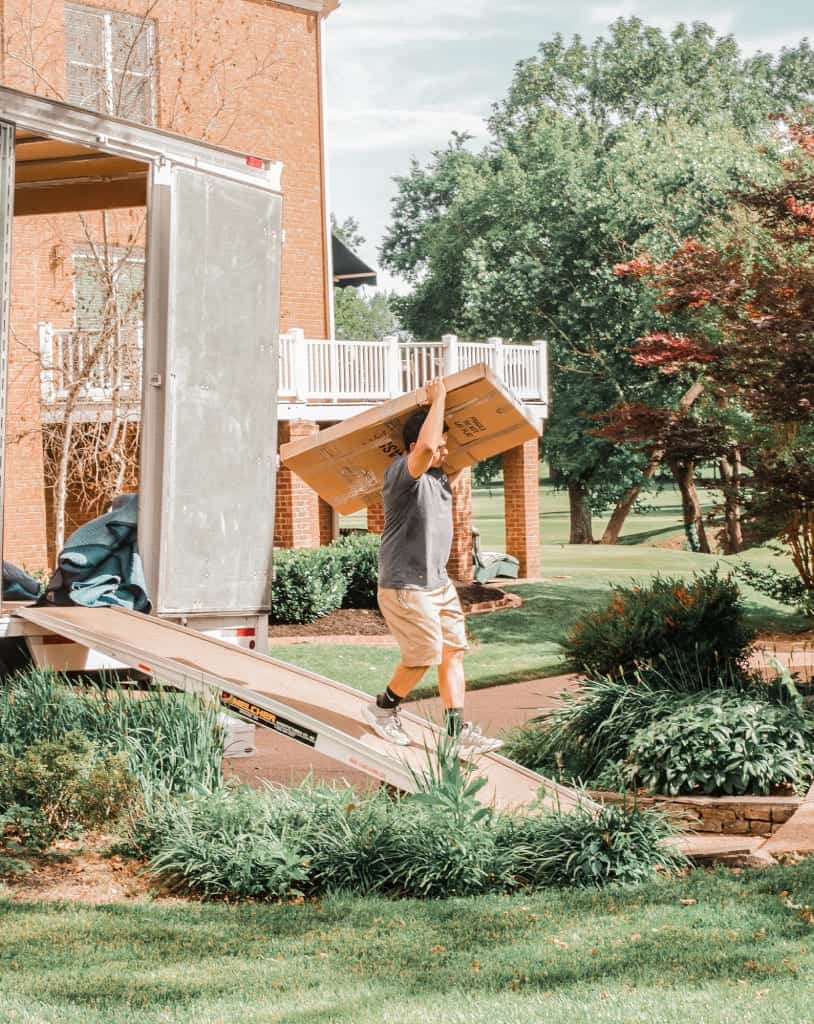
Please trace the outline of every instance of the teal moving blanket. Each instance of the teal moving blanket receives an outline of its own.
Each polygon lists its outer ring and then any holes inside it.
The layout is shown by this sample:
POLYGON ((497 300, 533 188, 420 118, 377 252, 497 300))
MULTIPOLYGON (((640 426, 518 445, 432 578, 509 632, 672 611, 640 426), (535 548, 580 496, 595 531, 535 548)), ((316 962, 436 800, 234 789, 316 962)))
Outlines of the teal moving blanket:
POLYGON ((142 562, 137 547, 137 493, 116 497, 110 511, 86 524, 70 536, 58 558, 58 566, 39 604, 96 606, 111 605, 148 613, 150 608, 142 562))

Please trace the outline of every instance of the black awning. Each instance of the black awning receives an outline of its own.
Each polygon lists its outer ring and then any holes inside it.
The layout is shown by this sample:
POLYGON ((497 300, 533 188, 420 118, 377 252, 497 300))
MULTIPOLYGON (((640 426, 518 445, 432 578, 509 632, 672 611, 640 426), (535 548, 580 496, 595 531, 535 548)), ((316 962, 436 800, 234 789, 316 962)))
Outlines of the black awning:
POLYGON ((343 243, 336 235, 332 235, 333 280, 335 285, 339 287, 358 287, 364 285, 376 286, 377 282, 377 273, 366 264, 343 243))

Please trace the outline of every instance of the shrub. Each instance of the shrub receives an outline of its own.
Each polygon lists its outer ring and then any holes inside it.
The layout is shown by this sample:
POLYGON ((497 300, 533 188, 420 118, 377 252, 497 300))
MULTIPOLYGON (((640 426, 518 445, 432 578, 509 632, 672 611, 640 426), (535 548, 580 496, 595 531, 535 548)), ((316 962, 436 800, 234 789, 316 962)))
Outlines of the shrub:
POLYGON ((374 534, 354 535, 343 538, 331 546, 337 563, 346 583, 346 592, 342 602, 342 608, 377 609, 378 569, 378 557, 381 540, 379 536, 374 534))
POLYGON ((153 839, 155 850, 151 862, 151 867, 175 888, 208 897, 238 897, 283 898, 299 894, 299 886, 307 879, 303 857, 287 839, 284 828, 277 832, 273 827, 275 816, 267 813, 269 801, 263 801, 262 795, 245 788, 225 790, 178 802, 163 809, 162 829, 153 839))
POLYGON ((799 576, 781 573, 770 565, 762 569, 750 563, 746 562, 736 566, 735 571, 738 576, 760 593, 788 606, 809 617, 814 617, 814 593, 799 576))
POLYGON ((38 742, 29 747, 20 758, 7 747, 0 747, 0 810, 6 811, 13 806, 27 807, 39 811, 49 826, 59 834, 74 826, 97 826, 120 815, 135 797, 137 784, 129 772, 125 753, 105 754, 78 732, 69 732, 62 740, 38 742))
POLYGON ((272 592, 271 620, 276 623, 298 624, 311 622, 341 607, 346 590, 346 580, 339 568, 333 548, 285 550, 278 552, 275 558, 275 576, 272 592))
POLYGON ((624 806, 603 806, 597 811, 586 805, 565 813, 560 811, 541 816, 501 817, 498 830, 499 844, 510 849, 517 880, 529 888, 553 885, 599 888, 610 884, 635 885, 652 878, 655 869, 672 870, 686 865, 686 857, 668 842, 677 832, 668 818, 658 812, 624 806))
POLYGON ((218 723, 218 708, 201 698, 158 688, 146 694, 135 696, 114 685, 100 689, 95 686, 69 687, 63 678, 52 672, 33 669, 9 679, 0 689, 0 743, 20 758, 33 743, 59 741, 69 732, 77 732, 108 753, 126 752, 129 768, 144 784, 161 785, 179 793, 197 785, 213 788, 221 783, 223 736, 218 723))
POLYGON ((392 798, 383 791, 358 797, 354 793, 306 784, 293 790, 271 787, 259 792, 241 788, 176 798, 166 795, 147 799, 143 817, 134 823, 130 839, 141 854, 150 858, 152 869, 176 888, 208 897, 286 898, 300 891, 315 894, 331 891, 422 898, 461 896, 554 884, 601 885, 611 882, 631 883, 649 876, 654 865, 672 866, 684 860, 661 841, 672 832, 670 826, 652 812, 643 815, 614 808, 603 809, 596 821, 590 812, 523 817, 499 816, 476 799, 482 783, 443 750, 435 767, 430 767, 415 796, 392 798))
POLYGON ((641 729, 631 741, 627 768, 631 781, 644 785, 653 792, 673 795, 700 792, 708 794, 768 794, 773 786, 786 783, 798 789, 810 783, 814 766, 814 730, 796 710, 745 698, 741 695, 723 693, 688 698, 683 705, 656 723, 641 729))
POLYGON ((722 577, 714 570, 697 576, 690 583, 656 576, 648 586, 613 586, 611 599, 605 608, 582 616, 564 642, 566 656, 577 669, 600 675, 623 675, 644 664, 657 665, 666 672, 675 660, 693 665, 702 673, 744 663, 754 634, 745 624, 737 584, 729 577, 722 577))
MULTIPOLYGON (((579 779, 596 785, 598 776, 626 758, 633 738, 644 726, 661 721, 675 710, 678 702, 688 694, 721 692, 764 693, 768 696, 772 692, 736 667, 730 666, 719 671, 698 671, 677 658, 668 672, 647 665, 626 676, 588 675, 578 692, 564 695, 563 705, 511 731, 506 738, 505 755, 533 770, 567 780, 579 779)), ((786 699, 783 692, 777 691, 777 701, 786 699)))

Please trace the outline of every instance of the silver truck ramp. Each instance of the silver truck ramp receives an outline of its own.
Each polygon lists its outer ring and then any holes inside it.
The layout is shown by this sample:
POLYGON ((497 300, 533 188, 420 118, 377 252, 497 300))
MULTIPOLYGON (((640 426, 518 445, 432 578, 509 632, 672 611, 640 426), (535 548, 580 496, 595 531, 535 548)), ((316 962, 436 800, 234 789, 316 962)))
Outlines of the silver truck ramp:
MULTIPOLYGON (((372 698, 345 685, 253 651, 246 650, 164 620, 117 608, 25 607, 16 611, 25 621, 100 652, 172 686, 189 691, 218 693, 223 707, 408 793, 416 788, 410 768, 420 773, 426 765, 426 749, 434 749, 442 732, 436 725, 406 711, 402 715, 404 727, 414 743, 409 747, 394 747, 371 732, 361 718, 361 708, 372 698)), ((489 781, 479 794, 483 802, 504 809, 526 807, 543 794, 543 805, 569 811, 579 799, 575 793, 494 753, 480 756, 475 771, 489 781)))

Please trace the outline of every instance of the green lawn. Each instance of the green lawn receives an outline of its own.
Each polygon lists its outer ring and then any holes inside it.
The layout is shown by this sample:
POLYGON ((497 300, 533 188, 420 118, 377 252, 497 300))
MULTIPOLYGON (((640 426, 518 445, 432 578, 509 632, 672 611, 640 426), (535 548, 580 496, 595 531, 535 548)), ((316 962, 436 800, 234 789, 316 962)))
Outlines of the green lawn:
MULTIPOLYGON (((762 564, 780 564, 772 555, 761 548, 734 558, 715 558, 642 544, 613 546, 544 545, 542 549, 543 582, 513 584, 524 600, 522 608, 469 617, 468 630, 473 647, 465 662, 469 689, 558 674, 564 671, 560 642, 579 614, 606 601, 610 583, 648 579, 656 573, 686 578, 719 562, 726 569, 742 558, 762 564)), ((397 648, 354 645, 311 644, 272 645, 273 656, 371 693, 380 692, 398 660, 397 648)), ((751 622, 760 630, 786 632, 805 629, 809 622, 746 586, 742 587, 751 622)), ((437 692, 437 677, 433 669, 414 695, 418 699, 437 692)))
POLYGON ((553 891, 540 895, 419 902, 334 897, 305 905, 124 905, 108 906, 29 904, 0 900, 0 1022, 19 1024, 346 1024, 426 1024, 430 1019, 452 1024, 688 1024, 764 1024, 802 1024, 812 1020, 811 992, 814 985, 814 932, 810 913, 787 906, 814 903, 814 859, 800 865, 743 874, 693 872, 683 879, 654 882, 634 890, 601 892, 553 891))

